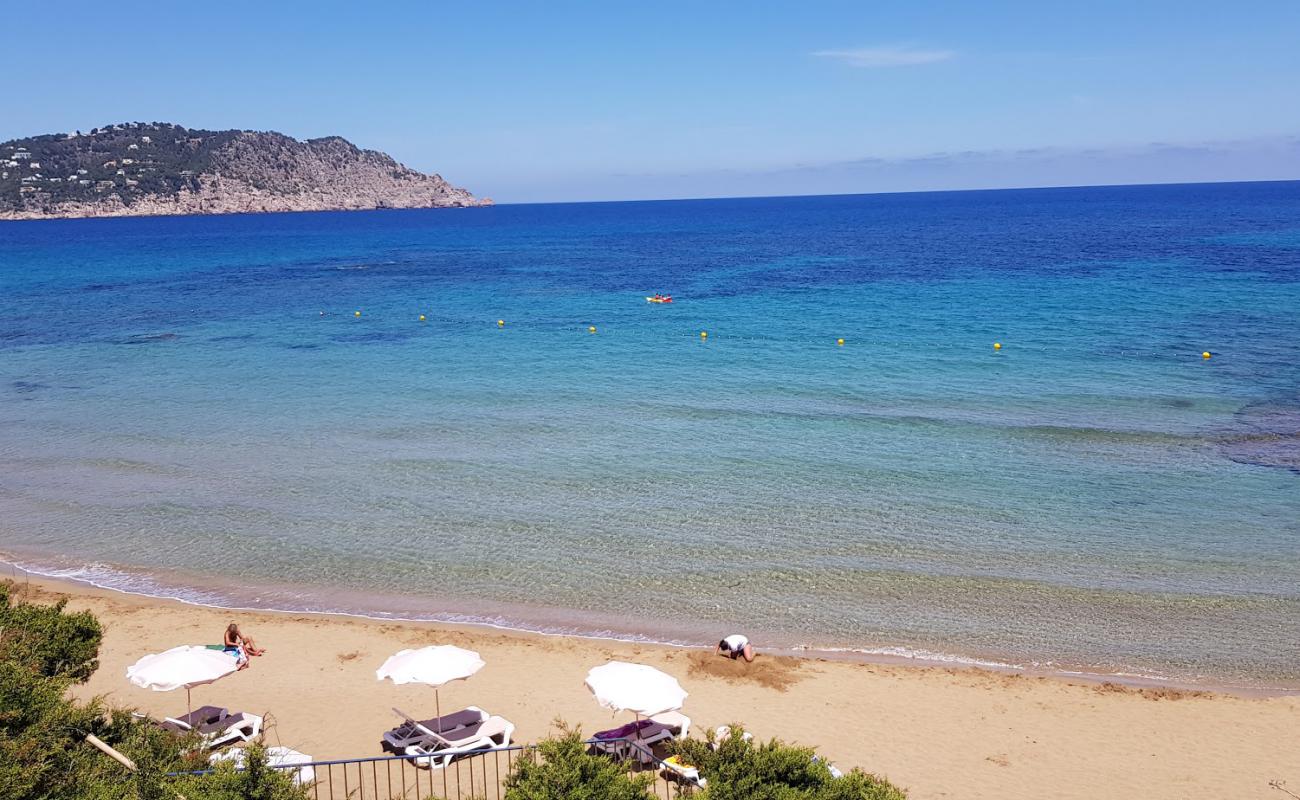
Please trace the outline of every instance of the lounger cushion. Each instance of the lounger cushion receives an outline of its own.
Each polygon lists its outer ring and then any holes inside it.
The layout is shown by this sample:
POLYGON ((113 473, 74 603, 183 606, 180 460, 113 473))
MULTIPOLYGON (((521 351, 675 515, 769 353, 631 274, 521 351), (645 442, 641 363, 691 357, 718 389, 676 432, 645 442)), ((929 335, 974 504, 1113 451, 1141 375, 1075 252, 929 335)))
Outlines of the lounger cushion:
POLYGON ((634 722, 628 723, 618 728, 597 732, 593 738, 604 740, 609 739, 630 738, 649 726, 656 724, 652 719, 641 719, 634 722))
POLYGON ((170 718, 193 727, 197 727, 217 721, 229 715, 227 708, 210 706, 204 706, 183 716, 170 718))
POLYGON ((424 720, 410 720, 394 728, 390 732, 397 736, 409 735, 415 731, 417 725, 436 731, 450 731, 480 722, 488 716, 478 708, 467 709, 443 716, 424 720))
POLYGON ((425 739, 433 741, 425 743, 440 745, 436 749, 443 747, 458 747, 479 738, 481 729, 487 721, 481 721, 449 731, 438 732, 423 725, 418 726, 425 735, 425 739))
POLYGON ((479 707, 471 706, 465 709, 437 718, 422 720, 416 720, 395 707, 393 711, 404 719, 404 723, 384 733, 382 738, 386 749, 400 751, 410 745, 419 743, 428 738, 425 729, 444 734, 453 733, 464 727, 480 723, 490 716, 479 707))

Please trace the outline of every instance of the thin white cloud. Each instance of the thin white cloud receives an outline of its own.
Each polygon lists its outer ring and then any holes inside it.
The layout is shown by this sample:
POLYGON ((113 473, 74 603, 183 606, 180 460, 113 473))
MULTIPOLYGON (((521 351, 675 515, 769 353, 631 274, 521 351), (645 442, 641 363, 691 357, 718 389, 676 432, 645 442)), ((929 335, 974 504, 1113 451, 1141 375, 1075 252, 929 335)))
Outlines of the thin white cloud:
POLYGON ((921 65, 949 60, 956 54, 949 50, 920 49, 906 45, 889 45, 842 50, 824 50, 811 53, 812 56, 836 60, 854 67, 872 68, 921 65))

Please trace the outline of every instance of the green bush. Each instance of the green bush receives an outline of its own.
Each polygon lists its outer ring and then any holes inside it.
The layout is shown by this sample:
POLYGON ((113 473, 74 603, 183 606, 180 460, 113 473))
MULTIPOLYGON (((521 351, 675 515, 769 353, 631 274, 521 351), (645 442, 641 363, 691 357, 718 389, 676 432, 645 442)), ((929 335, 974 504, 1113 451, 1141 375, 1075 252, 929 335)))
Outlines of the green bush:
POLYGON ((538 744, 539 761, 523 758, 517 761, 506 781, 506 800, 648 800, 654 796, 647 789, 654 779, 652 774, 629 776, 625 766, 604 756, 589 754, 579 730, 557 723, 559 734, 538 744))
POLYGON ((15 584, 3 581, 0 585, 0 660, 19 663, 45 677, 64 678, 80 683, 85 682, 98 667, 97 656, 102 637, 102 629, 97 619, 89 612, 65 613, 66 600, 61 600, 52 606, 12 602, 11 595, 15 584))
POLYGON ((95 705, 79 707, 64 699, 66 681, 45 678, 24 665, 3 659, 0 663, 0 796, 10 800, 33 798, 75 796, 67 790, 87 768, 93 766, 90 752, 66 732, 91 727, 102 713, 95 705))
POLYGON ((220 764, 212 775, 195 776, 173 781, 167 787, 172 798, 177 792, 190 800, 304 800, 308 795, 305 789, 292 785, 293 770, 276 770, 268 765, 264 748, 259 744, 251 744, 245 750, 245 769, 237 770, 228 762, 220 764))
POLYGON ((114 722, 98 700, 80 705, 67 699, 66 692, 73 683, 86 681, 95 668, 102 631, 96 619, 88 613, 67 614, 63 602, 52 606, 13 602, 11 583, 0 583, 0 797, 16 800, 89 796, 78 788, 96 779, 106 759, 83 742, 86 733, 93 733, 107 740, 113 738, 114 722))
POLYGON ((742 737, 743 729, 732 725, 733 735, 715 744, 712 733, 706 741, 689 739, 671 742, 670 747, 683 761, 696 767, 707 782, 706 788, 698 794, 703 800, 862 800, 905 800, 905 792, 884 779, 856 769, 840 778, 835 778, 825 762, 818 759, 812 748, 789 745, 775 739, 757 744, 742 737))

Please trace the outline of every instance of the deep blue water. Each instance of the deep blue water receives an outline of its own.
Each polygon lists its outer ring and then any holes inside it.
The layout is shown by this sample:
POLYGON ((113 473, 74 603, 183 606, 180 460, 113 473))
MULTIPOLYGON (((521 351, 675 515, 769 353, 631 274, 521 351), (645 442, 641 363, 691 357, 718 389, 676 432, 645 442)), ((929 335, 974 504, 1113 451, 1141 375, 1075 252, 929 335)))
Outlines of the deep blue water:
POLYGON ((1270 183, 500 207, 484 209, 0 223, 0 549, 21 563, 110 585, 228 604, 344 610, 701 642, 741 628, 765 646, 859 649, 1236 685, 1300 687, 1300 183, 1270 183), (645 303, 654 291, 674 294, 672 306, 645 303))

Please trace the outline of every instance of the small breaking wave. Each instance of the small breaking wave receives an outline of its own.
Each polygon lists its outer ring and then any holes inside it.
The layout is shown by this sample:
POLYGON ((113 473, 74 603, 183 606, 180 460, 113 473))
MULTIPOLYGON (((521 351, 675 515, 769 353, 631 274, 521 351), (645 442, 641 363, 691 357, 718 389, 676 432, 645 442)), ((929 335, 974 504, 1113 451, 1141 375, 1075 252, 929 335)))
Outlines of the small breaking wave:
MULTIPOLYGON (((423 614, 399 613, 322 603, 320 597, 308 592, 260 592, 242 598, 210 590, 164 582, 148 574, 134 573, 100 562, 65 567, 34 563, 0 552, 0 562, 30 575, 88 585, 102 590, 220 610, 296 614, 322 614, 374 621, 432 623, 470 626, 515 633, 695 649, 712 648, 712 642, 662 638, 635 632, 560 624, 539 624, 504 615, 445 612, 423 614)), ((1134 685, 1162 685, 1268 694, 1294 694, 1294 690, 1276 686, 1221 682, 1210 678, 1190 680, 1153 672, 1140 672, 1117 669, 1074 669, 1052 661, 1005 661, 900 645, 861 647, 828 646, 803 643, 790 646, 774 644, 765 651, 775 654, 785 653, 812 658, 837 657, 870 663, 979 669, 1011 673, 1033 673, 1102 682, 1109 681, 1134 685)))
POLYGON ((72 567, 58 567, 34 564, 4 557, 0 562, 32 575, 83 584, 102 589, 155 599, 174 600, 195 606, 223 607, 222 602, 225 598, 216 593, 211 593, 191 588, 179 589, 165 585, 147 576, 135 575, 98 562, 72 567))
POLYGON ((104 590, 153 599, 174 601, 195 606, 225 610, 299 614, 303 613, 324 614, 379 621, 404 622, 427 622, 485 627, 504 631, 529 633, 542 635, 681 647, 704 647, 703 643, 660 639, 645 635, 607 630, 592 630, 563 625, 535 625, 498 615, 478 615, 453 612, 429 614, 401 614, 376 610, 359 611, 354 608, 338 607, 320 603, 305 595, 299 597, 297 604, 290 593, 277 593, 254 605, 247 605, 247 599, 240 599, 218 592, 161 582, 147 575, 135 574, 98 562, 72 567, 59 567, 22 561, 0 554, 0 562, 30 575, 81 584, 104 590))
POLYGON ((827 647, 807 645, 799 645, 792 649, 799 652, 816 653, 836 653, 862 656, 869 658, 880 658, 935 665, 946 665, 992 669, 1020 671, 1032 669, 1050 669, 1051 665, 1038 663, 1025 664, 977 658, 924 649, 899 646, 888 646, 864 648, 838 647, 827 647))

